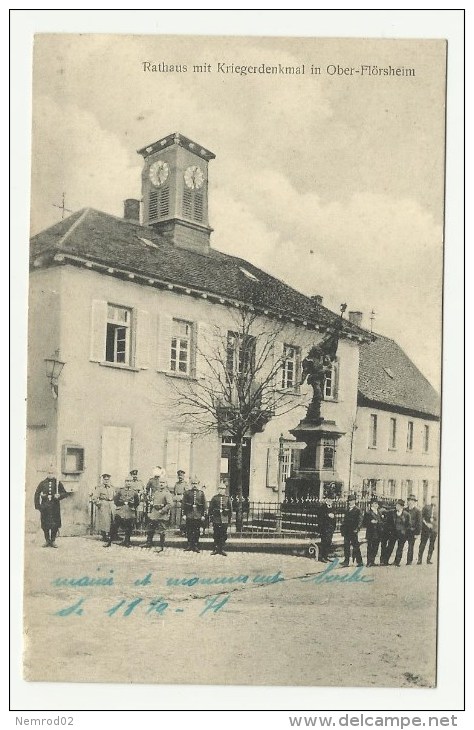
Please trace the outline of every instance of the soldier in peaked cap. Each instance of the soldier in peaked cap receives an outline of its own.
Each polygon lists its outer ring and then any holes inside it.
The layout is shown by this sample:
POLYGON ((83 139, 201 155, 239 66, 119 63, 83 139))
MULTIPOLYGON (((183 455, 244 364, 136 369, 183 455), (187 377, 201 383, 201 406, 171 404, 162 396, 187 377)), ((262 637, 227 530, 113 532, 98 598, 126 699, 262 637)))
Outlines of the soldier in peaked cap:
POLYGON ((110 547, 112 541, 116 539, 120 528, 124 530, 124 540, 122 544, 126 547, 130 547, 130 540, 136 517, 136 511, 139 501, 138 495, 132 485, 132 479, 127 479, 124 486, 116 491, 114 498, 114 502, 116 506, 115 517, 112 524, 109 539, 103 547, 110 547))
POLYGON ((159 478, 158 488, 154 490, 151 496, 150 510, 148 514, 147 533, 147 539, 144 547, 152 547, 154 532, 158 531, 160 538, 160 545, 161 551, 163 551, 165 542, 165 531, 169 524, 173 500, 168 488, 168 483, 164 477, 159 478))
POLYGON ((410 494, 407 500, 408 504, 407 513, 409 517, 409 525, 407 529, 407 543, 408 547, 407 556, 407 565, 411 565, 413 561, 414 547, 417 536, 420 535, 422 522, 421 513, 417 506, 417 498, 414 494, 410 494))
POLYGON ((186 522, 186 527, 187 545, 184 551, 189 551, 200 552, 199 546, 200 528, 204 524, 207 504, 204 492, 199 488, 200 482, 195 476, 191 482, 191 488, 184 493, 182 503, 182 509, 186 522))
POLYGON ((172 491, 173 497, 172 522, 174 527, 179 527, 181 523, 182 509, 182 501, 185 491, 190 488, 185 479, 185 472, 182 468, 177 471, 177 480, 172 491))
POLYGON ((360 548, 360 544, 358 536, 358 532, 361 526, 362 520, 361 510, 356 505, 357 499, 355 495, 349 495, 348 500, 348 508, 345 513, 341 527, 341 534, 344 539, 344 560, 340 567, 348 567, 351 554, 351 546, 352 548, 352 558, 356 560, 357 566, 362 566, 363 564, 360 548))
POLYGON ((92 498, 95 508, 95 527, 96 531, 100 532, 104 540, 108 539, 111 529, 111 525, 114 517, 115 509, 114 501, 115 489, 111 482, 111 475, 108 473, 103 473, 101 477, 101 483, 95 489, 92 498))
POLYGON ((60 500, 70 496, 66 491, 62 483, 57 480, 50 471, 46 479, 40 482, 35 490, 34 501, 35 509, 39 510, 41 517, 41 527, 43 531, 45 539, 44 547, 48 547, 57 548, 55 541, 58 531, 61 526, 61 521, 60 500))
POLYGON ((226 492, 226 484, 221 482, 218 487, 218 493, 210 499, 209 510, 209 517, 212 522, 213 528, 214 549, 211 554, 214 555, 219 554, 225 556, 228 554, 224 552, 224 546, 227 539, 227 530, 231 522, 232 510, 232 504, 230 499, 226 492))

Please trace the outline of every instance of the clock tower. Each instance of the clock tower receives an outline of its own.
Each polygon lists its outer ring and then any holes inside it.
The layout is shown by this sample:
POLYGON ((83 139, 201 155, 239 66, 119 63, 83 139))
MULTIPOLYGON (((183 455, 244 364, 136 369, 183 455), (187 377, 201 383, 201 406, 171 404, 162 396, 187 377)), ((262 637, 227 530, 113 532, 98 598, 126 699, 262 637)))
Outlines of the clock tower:
POLYGON ((139 150, 144 159, 144 165, 142 175, 143 225, 152 227, 176 246, 205 253, 209 250, 211 229, 208 220, 208 162, 215 158, 214 154, 200 145, 178 133, 173 133, 139 150))

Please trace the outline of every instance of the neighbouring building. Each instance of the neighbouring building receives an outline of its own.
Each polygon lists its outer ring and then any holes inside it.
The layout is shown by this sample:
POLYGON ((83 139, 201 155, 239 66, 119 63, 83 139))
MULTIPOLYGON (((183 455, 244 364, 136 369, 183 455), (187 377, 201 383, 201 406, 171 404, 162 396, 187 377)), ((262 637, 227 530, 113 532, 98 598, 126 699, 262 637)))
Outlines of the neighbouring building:
MULTIPOLYGON (((180 134, 170 134, 143 149, 142 201, 126 200, 123 219, 90 208, 79 211, 32 238, 29 313, 27 445, 27 524, 34 520, 33 495, 36 485, 52 468, 73 496, 63 502, 63 534, 76 534, 87 530, 89 495, 103 471, 110 472, 114 485, 121 485, 132 467, 138 469, 140 479, 146 480, 156 465, 164 466, 171 481, 179 468, 199 478, 210 494, 221 478, 228 477, 232 492, 235 446, 227 433, 199 434, 191 417, 184 427, 176 411, 176 383, 196 382, 203 377, 202 352, 218 331, 226 339, 229 368, 240 366, 234 335, 236 316, 243 305, 254 307, 267 329, 279 328, 270 357, 278 357, 282 364, 274 386, 294 402, 295 410, 272 418, 260 432, 249 433, 244 450, 244 492, 251 500, 276 501, 280 434, 284 439, 283 479, 297 462, 298 446, 288 431, 303 417, 312 390, 306 385, 300 387, 300 363, 311 346, 319 342, 338 317, 323 305, 321 296, 307 297, 244 260, 213 249, 208 216, 208 165, 214 154, 180 134)), ((331 378, 327 379, 322 414, 343 433, 329 459, 329 444, 324 465, 328 481, 337 478, 347 485, 350 479, 353 425, 356 418, 360 346, 368 347, 369 333, 346 320, 331 378)), ((380 419, 390 414, 378 403, 376 412, 380 419)), ((431 448, 435 448, 437 434, 430 432, 431 448)), ((360 476, 379 477, 369 469, 360 476)), ((353 471, 363 466, 356 459, 353 471)))
POLYGON ((421 505, 427 502, 432 494, 437 494, 439 489, 440 421, 440 404, 438 394, 395 341, 376 333, 370 343, 361 343, 359 365, 357 417, 353 425, 351 484, 355 490, 367 495, 375 493, 389 497, 406 499, 413 492, 421 505))

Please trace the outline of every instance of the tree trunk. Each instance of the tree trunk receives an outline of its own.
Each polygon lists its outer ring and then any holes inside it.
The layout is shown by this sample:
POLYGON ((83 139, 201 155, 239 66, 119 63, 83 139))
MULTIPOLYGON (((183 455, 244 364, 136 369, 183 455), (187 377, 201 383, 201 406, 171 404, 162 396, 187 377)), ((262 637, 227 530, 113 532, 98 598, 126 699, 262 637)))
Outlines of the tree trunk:
POLYGON ((241 436, 236 437, 236 460, 235 464, 236 470, 236 494, 237 498, 236 517, 236 528, 238 532, 241 532, 243 527, 243 487, 242 480, 243 472, 242 468, 243 460, 243 437, 241 436))

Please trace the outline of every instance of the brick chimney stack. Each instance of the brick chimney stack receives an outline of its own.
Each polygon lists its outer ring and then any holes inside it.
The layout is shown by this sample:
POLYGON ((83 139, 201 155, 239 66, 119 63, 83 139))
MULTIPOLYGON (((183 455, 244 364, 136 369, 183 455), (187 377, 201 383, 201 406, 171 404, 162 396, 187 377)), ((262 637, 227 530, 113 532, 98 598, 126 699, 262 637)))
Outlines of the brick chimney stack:
POLYGON ((349 311, 348 316, 349 321, 353 324, 359 327, 362 327, 363 313, 359 311, 349 311))

